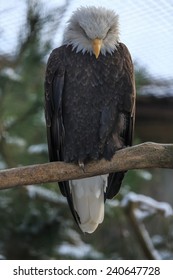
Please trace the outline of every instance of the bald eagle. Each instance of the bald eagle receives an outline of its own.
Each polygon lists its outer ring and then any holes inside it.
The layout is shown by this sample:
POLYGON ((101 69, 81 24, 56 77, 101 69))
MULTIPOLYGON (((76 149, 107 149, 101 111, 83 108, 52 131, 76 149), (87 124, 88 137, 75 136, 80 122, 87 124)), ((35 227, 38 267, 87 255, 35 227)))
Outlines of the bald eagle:
MULTIPOLYGON (((89 161, 102 159, 111 160, 116 151, 132 144, 132 139, 135 114, 135 87, 133 66, 130 54, 127 48, 124 44, 119 42, 119 33, 118 16, 114 11, 101 7, 82 7, 76 10, 72 15, 65 30, 62 46, 53 50, 48 60, 45 81, 45 112, 47 128, 47 133, 49 157, 50 161, 64 161, 70 163, 75 163, 82 167, 89 161)), ((113 198, 119 191, 125 172, 119 172, 83 179, 60 182, 59 186, 62 194, 66 197, 73 216, 80 229, 84 232, 92 233, 103 220, 104 216, 104 200, 113 198)))

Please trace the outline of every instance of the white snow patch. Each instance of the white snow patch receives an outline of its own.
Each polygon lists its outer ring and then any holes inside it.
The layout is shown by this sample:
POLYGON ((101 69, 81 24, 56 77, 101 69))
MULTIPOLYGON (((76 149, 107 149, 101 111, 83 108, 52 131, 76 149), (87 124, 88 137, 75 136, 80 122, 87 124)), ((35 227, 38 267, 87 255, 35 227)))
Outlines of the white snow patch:
POLYGON ((120 202, 121 207, 126 207, 132 202, 136 204, 138 204, 138 208, 135 209, 135 213, 139 219, 143 219, 146 217, 159 212, 160 213, 166 217, 173 216, 173 210, 170 204, 169 204, 165 202, 159 202, 150 197, 144 195, 140 195, 132 192, 130 192, 122 199, 121 204, 120 202))
POLYGON ((47 145, 45 144, 39 144, 35 145, 31 145, 28 149, 28 152, 31 154, 39 154, 45 152, 47 152, 47 145))
POLYGON ((87 244, 84 243, 81 239, 81 237, 79 233, 71 229, 67 229, 67 234, 71 240, 72 242, 73 243, 64 242, 58 247, 55 249, 57 250, 59 254, 65 255, 69 255, 69 256, 78 258, 83 258, 89 255, 91 257, 95 259, 99 259, 103 257, 102 253, 99 252, 94 249, 91 245, 87 244))
POLYGON ((91 245, 86 244, 81 241, 81 243, 77 245, 73 245, 66 242, 65 242, 61 245, 58 248, 58 253, 63 255, 67 255, 78 258, 83 258, 88 255, 93 257, 94 258, 99 258, 103 255, 102 254, 94 250, 93 249, 91 245))
POLYGON ((47 200, 47 201, 55 203, 61 203, 66 204, 66 200, 63 196, 59 195, 55 192, 51 190, 44 188, 40 186, 30 185, 26 186, 26 187, 29 197, 33 199, 37 197, 40 197, 47 200))
POLYGON ((145 179, 146 181, 150 181, 152 179, 152 175, 149 171, 143 170, 138 170, 137 172, 141 178, 145 179))
POLYGON ((6 140, 7 143, 9 144, 13 144, 18 146, 23 147, 27 144, 26 143, 25 139, 15 136, 12 137, 12 136, 7 135, 6 140))
POLYGON ((1 73, 4 77, 5 76, 14 81, 21 81, 21 77, 20 75, 16 73, 14 69, 9 67, 4 68, 2 71, 1 69, 1 73))

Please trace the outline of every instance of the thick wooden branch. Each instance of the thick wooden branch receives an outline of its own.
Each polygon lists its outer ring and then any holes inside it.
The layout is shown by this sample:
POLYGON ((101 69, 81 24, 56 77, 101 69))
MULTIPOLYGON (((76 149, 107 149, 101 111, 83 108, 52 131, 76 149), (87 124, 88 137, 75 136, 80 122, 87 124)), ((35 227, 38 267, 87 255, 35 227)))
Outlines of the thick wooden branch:
POLYGON ((4 189, 13 187, 33 184, 37 184, 49 182, 55 182, 67 180, 72 179, 77 179, 86 177, 90 177, 95 175, 134 169, 157 168, 173 168, 173 144, 160 144, 147 142, 142 144, 131 147, 126 148, 122 150, 117 151, 111 161, 107 161, 103 159, 99 161, 92 162, 86 165, 84 172, 78 165, 61 162, 56 162, 43 164, 33 165, 22 167, 3 170, 0 171, 0 189, 4 189))

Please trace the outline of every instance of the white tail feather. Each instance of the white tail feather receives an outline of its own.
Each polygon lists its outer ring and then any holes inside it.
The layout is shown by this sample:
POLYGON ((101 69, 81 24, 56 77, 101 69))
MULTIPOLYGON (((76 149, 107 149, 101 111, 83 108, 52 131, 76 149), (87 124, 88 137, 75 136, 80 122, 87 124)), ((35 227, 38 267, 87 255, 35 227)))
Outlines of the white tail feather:
POLYGON ((92 233, 103 220, 104 218, 104 193, 106 189, 107 185, 107 179, 108 175, 100 175, 102 176, 97 176, 83 179, 75 180, 70 181, 70 184, 72 195, 74 207, 78 214, 80 218, 81 223, 79 225, 82 231, 85 232, 92 233))

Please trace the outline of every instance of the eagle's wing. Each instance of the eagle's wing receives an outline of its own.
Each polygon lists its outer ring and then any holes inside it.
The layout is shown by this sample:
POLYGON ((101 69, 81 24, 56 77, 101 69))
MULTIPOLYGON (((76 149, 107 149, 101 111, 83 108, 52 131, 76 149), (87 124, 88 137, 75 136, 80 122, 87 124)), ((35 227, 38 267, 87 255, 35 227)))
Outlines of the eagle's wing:
MULTIPOLYGON (((133 65, 130 53, 125 45, 121 43, 119 46, 119 49, 121 53, 121 57, 123 58, 123 62, 122 66, 121 75, 118 82, 119 92, 119 101, 118 112, 121 116, 123 120, 122 124, 120 124, 120 136, 124 147, 132 145, 133 136, 135 119, 135 106, 136 100, 135 81, 133 65)), ((125 172, 119 172, 117 173, 113 173, 109 174, 108 181, 108 185, 105 197, 109 199, 113 198, 118 192, 120 188, 125 172)))
MULTIPOLYGON (((112 157, 114 148, 119 149, 131 145, 133 132, 135 112, 135 91, 133 67, 130 55, 127 48, 123 44, 119 44, 118 49, 118 54, 114 54, 119 64, 119 65, 114 64, 113 69, 117 69, 114 78, 111 74, 111 78, 115 79, 111 86, 116 85, 116 110, 113 103, 109 103, 110 107, 105 104, 101 113, 99 137, 100 137, 100 147, 104 157, 108 159, 112 157), (120 120, 117 127, 116 120, 120 120)), ((52 52, 49 58, 46 71, 45 90, 45 111, 47 128, 47 132, 49 155, 50 161, 63 161, 64 159, 63 151, 64 145, 64 130, 62 109, 62 102, 64 86, 64 82, 66 77, 65 62, 64 47, 62 46, 52 52)), ((91 188, 90 196, 91 204, 88 208, 89 214, 85 210, 84 204, 79 199, 79 203, 73 201, 72 196, 76 199, 76 190, 78 193, 78 186, 74 185, 80 182, 71 182, 71 186, 67 181, 59 183, 60 189, 63 195, 67 197, 68 203, 75 220, 79 226, 82 224, 82 213, 86 218, 87 214, 90 216, 90 210, 92 210, 92 215, 96 216, 95 213, 98 212, 98 218, 95 224, 91 220, 91 228, 89 219, 89 229, 82 229, 83 231, 92 232, 101 221, 103 216, 104 205, 103 201, 98 200, 99 206, 96 204, 93 195, 93 188, 91 188), (81 212, 78 214, 75 209, 80 208, 81 212)), ((119 190, 125 172, 109 173, 108 184, 106 190, 105 198, 112 198, 119 190)), ((100 193, 101 189, 104 189, 104 181, 107 180, 100 175, 96 183, 94 182, 96 189, 100 193), (101 185, 98 186, 98 182, 100 184, 101 179, 101 185)), ((114 56, 113 54, 107 62, 108 66, 114 56)), ((110 71, 104 71, 105 75, 109 75, 110 71)), ((99 193, 96 190, 96 199, 99 193)), ((93 181, 92 180, 90 188, 92 187, 93 181)), ((106 57, 102 59, 106 61, 106 57)), ((107 96, 103 96, 107 99, 107 96)), ((81 190, 81 185, 79 189, 81 190)))
MULTIPOLYGON (((53 50, 48 60, 45 78, 45 114, 47 129, 47 136, 48 146, 49 158, 51 162, 56 161, 63 161, 63 154, 64 130, 62 112, 62 97, 64 84, 65 74, 65 69, 63 61, 64 57, 63 51, 63 47, 53 50)), ((75 220, 79 225, 79 218, 75 210, 73 205, 72 198, 68 181, 58 183, 62 194, 67 197, 68 203, 75 220)))

